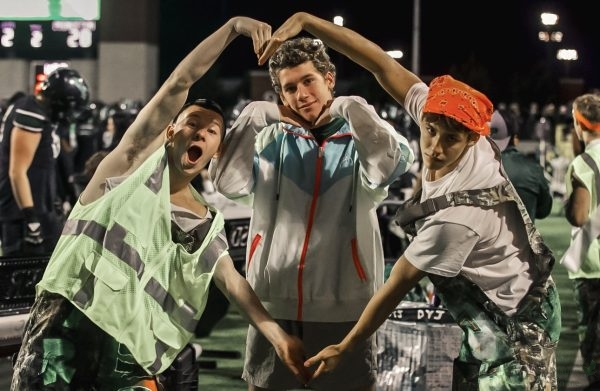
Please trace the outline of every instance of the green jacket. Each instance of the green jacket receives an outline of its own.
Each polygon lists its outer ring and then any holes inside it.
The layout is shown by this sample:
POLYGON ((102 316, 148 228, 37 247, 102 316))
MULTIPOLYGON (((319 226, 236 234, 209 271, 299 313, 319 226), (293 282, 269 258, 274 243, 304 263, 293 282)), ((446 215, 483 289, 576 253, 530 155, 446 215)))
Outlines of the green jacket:
MULTIPOLYGON (((182 245, 173 242, 171 232, 169 173, 165 148, 159 148, 132 174, 119 185, 88 205, 77 204, 72 210, 41 281, 37 286, 37 294, 45 290, 63 295, 104 331, 128 348, 141 366, 151 374, 160 373, 168 367, 179 352, 192 337, 197 323, 206 305, 207 292, 217 259, 227 253, 227 243, 220 234, 224 226, 223 215, 212 208, 214 219, 200 248, 189 254, 182 245)), ((200 195, 194 191, 196 198, 203 201, 200 195)))
POLYGON ((553 201, 553 197, 549 187, 549 183, 545 176, 543 167, 536 161, 520 152, 513 146, 508 146, 502 153, 502 162, 505 170, 508 176, 525 206, 532 220, 545 218, 551 213, 553 201))

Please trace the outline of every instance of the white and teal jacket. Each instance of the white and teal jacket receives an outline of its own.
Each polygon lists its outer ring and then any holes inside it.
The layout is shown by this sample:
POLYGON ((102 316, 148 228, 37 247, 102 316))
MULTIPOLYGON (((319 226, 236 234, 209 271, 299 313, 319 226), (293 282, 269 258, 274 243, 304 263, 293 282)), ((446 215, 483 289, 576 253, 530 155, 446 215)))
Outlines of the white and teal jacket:
POLYGON ((378 204, 387 196, 388 186, 411 166, 415 157, 406 139, 376 113, 373 107, 360 97, 336 97, 330 108, 332 133, 319 145, 309 130, 280 122, 278 105, 268 102, 253 102, 246 106, 226 136, 221 155, 211 162, 210 170, 217 190, 229 198, 250 205, 253 209, 247 249, 246 266, 247 279, 273 318, 320 322, 340 322, 357 320, 370 298, 383 282, 384 257, 376 212, 378 204))

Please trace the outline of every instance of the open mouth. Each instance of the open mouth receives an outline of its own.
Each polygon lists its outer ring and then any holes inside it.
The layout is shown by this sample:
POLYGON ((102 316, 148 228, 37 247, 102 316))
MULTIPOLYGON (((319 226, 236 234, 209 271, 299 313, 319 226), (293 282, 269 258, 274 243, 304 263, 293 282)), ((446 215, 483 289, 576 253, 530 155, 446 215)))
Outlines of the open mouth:
POLYGON ((200 147, 196 146, 191 146, 187 151, 188 160, 192 163, 195 163, 202 155, 202 150, 200 147))

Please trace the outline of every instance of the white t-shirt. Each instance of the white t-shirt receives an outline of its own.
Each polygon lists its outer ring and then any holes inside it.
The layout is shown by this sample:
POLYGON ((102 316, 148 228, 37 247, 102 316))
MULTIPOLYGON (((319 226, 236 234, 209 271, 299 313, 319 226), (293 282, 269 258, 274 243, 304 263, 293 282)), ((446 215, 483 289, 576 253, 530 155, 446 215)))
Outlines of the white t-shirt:
MULTIPOLYGON (((425 272, 446 277, 452 277, 461 274, 481 288, 485 294, 510 316, 514 313, 519 302, 523 298, 532 282, 529 272, 529 261, 531 252, 522 218, 516 205, 512 201, 488 208, 464 205, 446 208, 417 222, 417 234, 403 254, 412 265, 425 272)), ((500 172, 499 163, 495 160, 493 151, 486 137, 481 137, 477 144, 468 151, 454 170, 438 180, 426 181, 427 169, 423 168, 423 188, 421 201, 453 191, 492 187, 505 181, 500 172)), ((405 107, 413 119, 419 123, 428 89, 424 82, 413 86, 407 95, 405 107)))

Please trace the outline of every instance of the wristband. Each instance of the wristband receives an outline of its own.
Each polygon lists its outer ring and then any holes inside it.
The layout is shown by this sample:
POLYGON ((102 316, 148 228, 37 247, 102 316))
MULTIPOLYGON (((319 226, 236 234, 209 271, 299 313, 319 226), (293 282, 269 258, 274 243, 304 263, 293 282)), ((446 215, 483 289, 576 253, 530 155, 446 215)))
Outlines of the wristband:
POLYGON ((35 207, 28 207, 21 209, 22 212, 26 221, 30 222, 33 221, 38 221, 37 214, 34 208, 35 207))

